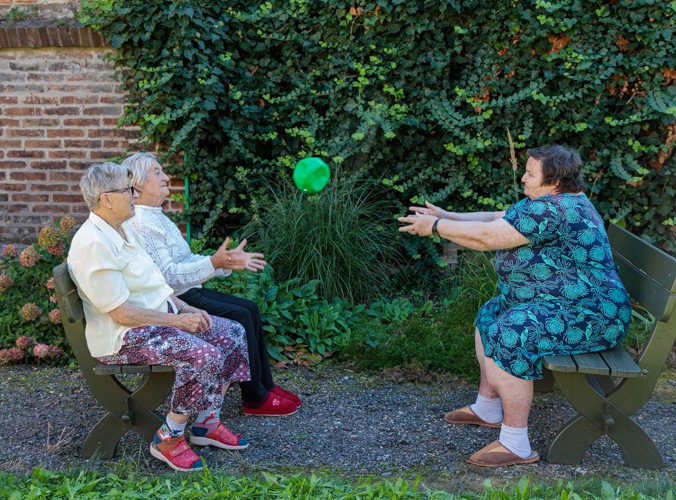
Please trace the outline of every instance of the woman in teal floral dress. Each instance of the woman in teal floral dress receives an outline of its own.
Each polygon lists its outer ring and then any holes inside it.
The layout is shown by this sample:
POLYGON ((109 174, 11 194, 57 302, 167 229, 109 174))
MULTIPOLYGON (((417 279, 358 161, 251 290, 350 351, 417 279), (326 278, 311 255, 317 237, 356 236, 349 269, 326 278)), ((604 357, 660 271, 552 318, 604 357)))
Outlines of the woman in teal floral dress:
POLYGON ((584 193, 585 187, 580 174, 580 156, 574 151, 560 145, 531 150, 522 181, 526 197, 506 212, 450 213, 428 203, 423 207, 410 207, 414 214, 399 220, 408 224, 399 230, 423 236, 436 234, 467 247, 482 250, 496 250, 495 267, 499 277, 499 294, 481 307, 476 319, 476 352, 482 374, 476 404, 447 413, 444 418, 449 423, 501 428, 500 438, 470 457, 470 463, 483 466, 502 466, 538 461, 539 455, 531 449, 527 433, 527 421, 532 399, 533 381, 542 378, 542 360, 543 356, 592 352, 612 348, 624 337, 631 315, 630 302, 617 273, 602 219, 584 193))

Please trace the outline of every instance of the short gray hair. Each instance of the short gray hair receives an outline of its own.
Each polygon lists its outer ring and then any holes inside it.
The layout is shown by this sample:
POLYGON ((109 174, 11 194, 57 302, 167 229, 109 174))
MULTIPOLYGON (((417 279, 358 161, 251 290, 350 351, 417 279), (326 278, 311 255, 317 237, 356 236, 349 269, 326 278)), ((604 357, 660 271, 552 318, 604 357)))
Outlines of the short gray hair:
POLYGON ((80 188, 86 204, 91 211, 95 210, 99 205, 101 194, 107 191, 118 188, 121 179, 128 179, 131 175, 129 168, 111 162, 107 162, 102 164, 93 165, 87 169, 80 181, 80 188))
POLYGON ((128 167, 131 172, 131 183, 135 188, 140 189, 143 183, 146 181, 148 172, 150 169, 153 162, 159 162, 153 153, 139 152, 127 157, 122 163, 122 165, 128 167))

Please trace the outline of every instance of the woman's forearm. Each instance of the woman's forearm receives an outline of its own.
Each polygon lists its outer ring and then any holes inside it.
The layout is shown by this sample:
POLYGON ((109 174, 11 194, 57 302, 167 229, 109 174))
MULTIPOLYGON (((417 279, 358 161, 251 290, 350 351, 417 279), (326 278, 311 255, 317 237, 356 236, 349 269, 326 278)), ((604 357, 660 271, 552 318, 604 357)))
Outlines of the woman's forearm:
POLYGON ((505 215, 505 211, 493 212, 475 212, 461 213, 451 212, 445 211, 443 219, 459 221, 476 222, 490 222, 501 218, 505 215))

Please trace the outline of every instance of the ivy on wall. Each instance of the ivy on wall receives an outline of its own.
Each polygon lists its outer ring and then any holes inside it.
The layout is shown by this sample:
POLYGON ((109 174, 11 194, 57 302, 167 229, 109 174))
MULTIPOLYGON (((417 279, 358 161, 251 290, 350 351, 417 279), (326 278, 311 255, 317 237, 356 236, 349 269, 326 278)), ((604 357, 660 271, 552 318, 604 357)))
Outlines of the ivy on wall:
POLYGON ((524 1, 511 0, 381 1, 293 0, 264 2, 179 0, 101 0, 83 3, 82 22, 103 32, 115 49, 114 60, 124 74, 130 101, 123 121, 138 124, 148 140, 183 156, 183 162, 168 166, 172 174, 191 178, 191 217, 195 226, 218 235, 247 221, 257 211, 266 209, 265 185, 287 181, 297 160, 309 155, 324 157, 337 173, 379 181, 402 207, 428 200, 454 210, 499 210, 516 201, 506 129, 510 129, 522 167, 526 148, 555 143, 567 144, 581 151, 592 199, 606 219, 619 221, 654 240, 668 242, 674 219, 673 143, 676 139, 676 71, 673 60, 675 3, 661 0, 607 1, 592 0, 524 1))

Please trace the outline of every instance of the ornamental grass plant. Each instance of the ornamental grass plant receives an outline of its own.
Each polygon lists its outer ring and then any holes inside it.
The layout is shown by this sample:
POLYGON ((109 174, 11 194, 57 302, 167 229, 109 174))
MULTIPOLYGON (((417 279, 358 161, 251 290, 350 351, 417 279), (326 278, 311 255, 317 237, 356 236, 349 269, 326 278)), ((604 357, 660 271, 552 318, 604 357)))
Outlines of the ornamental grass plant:
POLYGON ((317 280, 317 294, 327 300, 342 299, 352 303, 368 300, 380 293, 387 282, 391 262, 397 258, 396 243, 398 236, 392 217, 388 215, 388 206, 368 184, 343 178, 338 181, 334 180, 322 191, 314 196, 286 186, 271 191, 272 204, 244 228, 245 235, 253 237, 281 280, 298 278, 302 284, 317 280))

